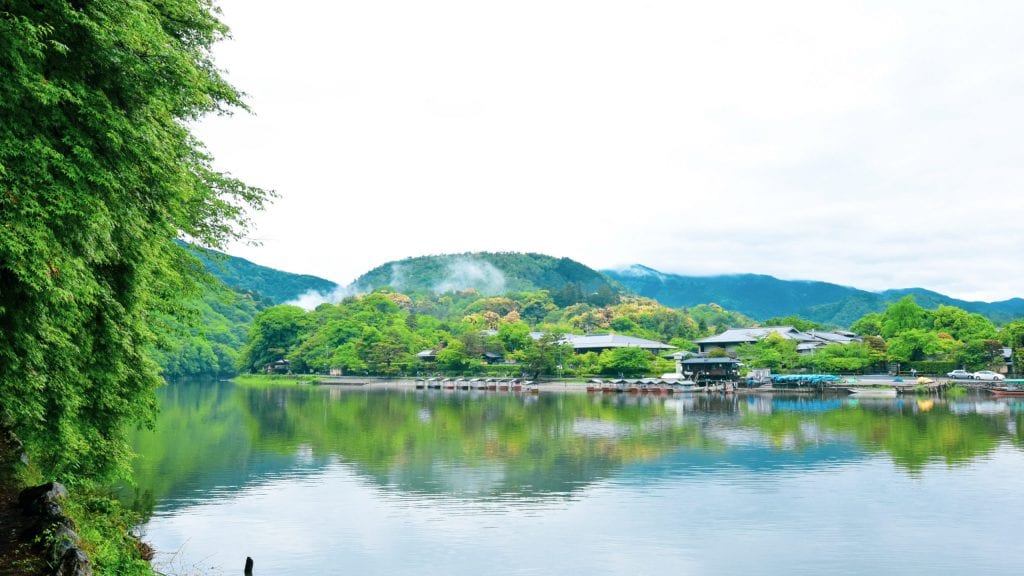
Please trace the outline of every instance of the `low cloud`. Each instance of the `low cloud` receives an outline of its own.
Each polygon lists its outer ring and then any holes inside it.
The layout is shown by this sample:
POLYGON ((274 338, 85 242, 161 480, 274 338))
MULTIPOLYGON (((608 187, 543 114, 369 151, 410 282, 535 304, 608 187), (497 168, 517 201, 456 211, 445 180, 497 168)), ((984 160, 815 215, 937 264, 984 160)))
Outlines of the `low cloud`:
POLYGON ((474 288, 484 294, 492 295, 504 293, 506 289, 506 278, 502 271, 489 262, 464 258, 458 258, 447 263, 445 278, 432 287, 434 293, 439 293, 474 288))
POLYGON ((323 292, 315 290, 310 290, 300 295, 296 298, 285 303, 287 305, 298 306, 306 310, 313 310, 318 306, 325 303, 335 304, 347 297, 356 295, 358 291, 346 286, 339 286, 331 292, 323 292))

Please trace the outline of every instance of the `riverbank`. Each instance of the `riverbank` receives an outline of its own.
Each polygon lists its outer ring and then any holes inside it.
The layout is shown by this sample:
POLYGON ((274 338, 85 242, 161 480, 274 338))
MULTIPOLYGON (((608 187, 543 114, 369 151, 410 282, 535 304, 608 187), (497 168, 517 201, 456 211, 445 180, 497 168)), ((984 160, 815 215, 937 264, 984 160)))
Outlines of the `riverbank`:
POLYGON ((22 481, 18 478, 17 469, 21 454, 21 450, 6 430, 0 429, 0 573, 6 576, 37 576, 45 572, 46 564, 33 548, 32 539, 25 536, 32 522, 22 514, 18 502, 18 495, 24 487, 22 481))

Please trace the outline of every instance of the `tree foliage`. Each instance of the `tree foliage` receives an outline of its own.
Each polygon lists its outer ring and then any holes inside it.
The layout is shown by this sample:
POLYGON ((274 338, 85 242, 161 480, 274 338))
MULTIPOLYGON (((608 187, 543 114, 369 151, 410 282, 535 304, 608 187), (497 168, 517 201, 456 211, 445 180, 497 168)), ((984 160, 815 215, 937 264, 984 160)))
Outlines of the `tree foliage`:
POLYGON ((189 319, 181 313, 181 297, 197 295, 198 262, 174 242, 179 236, 220 248, 246 224, 245 209, 261 207, 268 194, 213 170, 211 157, 188 131, 187 121, 241 104, 238 92, 221 77, 210 57, 210 46, 227 32, 204 0, 112 1, 11 0, 0 10, 0 409, 6 422, 22 437, 46 474, 72 482, 126 468, 129 453, 123 434, 128 424, 149 422, 155 408, 153 390, 160 382, 156 367, 146 353, 177 322, 189 319))

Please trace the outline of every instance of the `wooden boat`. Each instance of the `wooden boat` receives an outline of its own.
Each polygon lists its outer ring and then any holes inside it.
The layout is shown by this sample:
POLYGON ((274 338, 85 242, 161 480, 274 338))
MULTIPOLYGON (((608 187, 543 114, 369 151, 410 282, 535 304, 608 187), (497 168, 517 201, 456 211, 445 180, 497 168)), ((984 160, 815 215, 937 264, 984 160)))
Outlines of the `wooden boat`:
POLYGON ((988 387, 984 389, 997 397, 1019 397, 1024 396, 1024 388, 1015 386, 1005 386, 1001 387, 988 387))
POLYGON ((860 398, 895 398, 897 394, 897 389, 890 387, 851 387, 846 389, 851 393, 851 397, 860 398))
POLYGON ((587 382, 586 389, 587 393, 593 393, 601 391, 603 383, 600 379, 593 379, 587 382))

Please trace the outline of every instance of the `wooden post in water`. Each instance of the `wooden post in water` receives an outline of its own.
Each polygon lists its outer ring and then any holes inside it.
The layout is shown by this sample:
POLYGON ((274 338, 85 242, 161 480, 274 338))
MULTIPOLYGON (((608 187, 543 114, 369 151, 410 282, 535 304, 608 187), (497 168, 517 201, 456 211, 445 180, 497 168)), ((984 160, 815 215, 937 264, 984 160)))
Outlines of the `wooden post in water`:
POLYGON ((253 565, 254 563, 251 557, 247 557, 245 562, 244 575, 247 576, 252 576, 253 572, 253 565))

